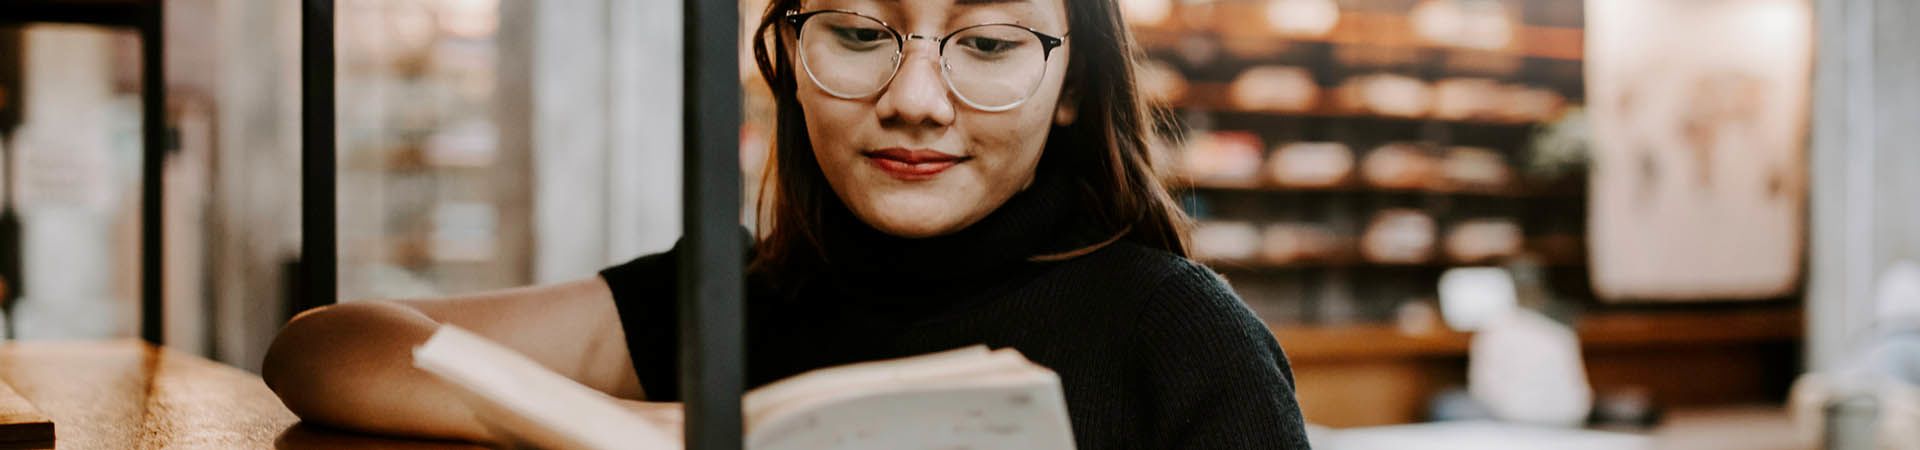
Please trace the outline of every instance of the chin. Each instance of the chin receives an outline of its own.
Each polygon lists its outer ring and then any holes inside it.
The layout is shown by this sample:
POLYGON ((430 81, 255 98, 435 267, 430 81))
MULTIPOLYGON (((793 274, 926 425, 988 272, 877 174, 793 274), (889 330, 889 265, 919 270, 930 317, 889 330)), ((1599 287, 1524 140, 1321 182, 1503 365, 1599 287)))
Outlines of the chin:
POLYGON ((967 202, 941 195, 921 192, 902 192, 879 196, 863 207, 852 208, 860 218, 874 228, 888 234, 905 238, 924 238, 948 234, 961 230, 985 215, 968 209, 975 202, 967 202))
POLYGON ((892 236, 911 239, 929 238, 948 234, 958 230, 962 227, 916 221, 909 219, 896 223, 883 222, 873 226, 878 230, 892 236))

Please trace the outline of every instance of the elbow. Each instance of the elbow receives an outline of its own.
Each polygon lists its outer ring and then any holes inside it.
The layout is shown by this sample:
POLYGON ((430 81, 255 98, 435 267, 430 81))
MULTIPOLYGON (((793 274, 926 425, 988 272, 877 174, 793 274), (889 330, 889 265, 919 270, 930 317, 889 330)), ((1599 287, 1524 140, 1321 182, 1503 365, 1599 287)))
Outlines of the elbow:
POLYGON ((390 302, 367 301, 345 303, 316 309, 297 316, 284 327, 271 344, 262 365, 262 378, 289 410, 306 422, 337 428, 377 434, 483 442, 489 436, 473 415, 436 381, 411 366, 411 350, 431 336, 438 323, 412 307, 390 302))
MULTIPOLYGON (((354 390, 369 388, 364 381, 389 366, 407 364, 402 355, 418 342, 406 340, 412 333, 407 332, 409 308, 395 304, 382 302, 353 302, 327 306, 301 313, 286 324, 271 343, 263 360, 261 376, 265 383, 282 401, 288 409, 304 419, 329 423, 343 405, 337 405, 341 400, 364 397, 354 390)), ((414 313, 420 321, 427 319, 414 313)))
POLYGON ((313 399, 326 397, 327 379, 331 378, 327 372, 340 349, 338 345, 328 346, 329 341, 338 341, 337 337, 350 333, 353 304, 340 304, 318 308, 301 313, 288 322, 275 337, 268 349, 262 364, 261 376, 265 383, 291 411, 303 418, 312 419, 313 399))
POLYGON ((320 335, 328 334, 329 329, 341 326, 338 310, 348 305, 331 305, 303 312, 292 319, 276 334, 265 355, 261 368, 261 375, 266 385, 292 407, 292 402, 288 395, 299 391, 310 377, 302 377, 303 369, 317 366, 324 353, 316 344, 326 339, 320 335))

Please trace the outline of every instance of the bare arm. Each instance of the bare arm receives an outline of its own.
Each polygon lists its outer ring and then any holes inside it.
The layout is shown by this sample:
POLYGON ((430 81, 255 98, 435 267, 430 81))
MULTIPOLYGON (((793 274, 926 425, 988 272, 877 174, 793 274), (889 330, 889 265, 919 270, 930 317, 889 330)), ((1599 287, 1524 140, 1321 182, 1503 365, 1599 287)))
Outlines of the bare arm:
POLYGON ((309 311, 294 318, 275 339, 264 361, 263 378, 286 405, 303 420, 328 426, 382 434, 481 441, 488 439, 486 431, 454 393, 433 377, 411 366, 411 349, 423 342, 441 323, 461 326, 531 357, 548 368, 591 387, 621 398, 638 398, 642 395, 611 293, 605 282, 597 277, 564 283, 431 300, 349 302, 309 311))

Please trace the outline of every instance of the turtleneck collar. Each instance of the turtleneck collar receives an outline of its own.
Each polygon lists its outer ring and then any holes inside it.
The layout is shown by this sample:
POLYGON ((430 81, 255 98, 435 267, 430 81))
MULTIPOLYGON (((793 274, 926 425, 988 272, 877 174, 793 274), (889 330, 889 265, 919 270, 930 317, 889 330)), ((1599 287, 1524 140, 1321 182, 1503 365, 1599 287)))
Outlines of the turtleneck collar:
POLYGON ((983 219, 957 232, 934 237, 913 239, 888 235, 861 221, 836 200, 825 213, 823 244, 829 250, 822 280, 833 295, 851 306, 909 311, 937 311, 986 294, 1042 269, 1051 262, 1038 261, 1034 257, 1064 253, 1098 244, 1111 238, 1116 231, 1105 229, 1090 212, 1085 189, 1073 181, 1042 175, 983 219))

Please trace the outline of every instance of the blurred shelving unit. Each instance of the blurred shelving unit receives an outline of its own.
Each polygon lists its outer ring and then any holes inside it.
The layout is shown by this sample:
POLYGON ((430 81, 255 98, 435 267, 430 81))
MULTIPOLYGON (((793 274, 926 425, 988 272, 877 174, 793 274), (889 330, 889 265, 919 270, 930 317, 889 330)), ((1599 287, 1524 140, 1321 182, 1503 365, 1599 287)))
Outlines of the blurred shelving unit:
MULTIPOLYGON (((1678 408, 1715 407, 1769 402, 1755 393, 1770 393, 1791 382, 1794 372, 1777 369, 1794 364, 1805 321, 1797 306, 1598 312, 1582 316, 1575 325, 1591 383, 1600 388, 1632 386, 1652 392, 1662 403, 1678 408)), ((1471 334, 1453 331, 1437 323, 1415 328, 1393 324, 1362 324, 1272 327, 1293 366, 1300 399, 1313 422, 1337 427, 1397 424, 1425 420, 1427 395, 1464 383, 1471 334)))
POLYGON ((534 258, 515 231, 528 229, 532 170, 528 154, 507 154, 518 147, 501 146, 497 118, 499 5, 494 2, 431 0, 371 1, 338 1, 339 99, 340 286, 342 298, 373 298, 434 295, 510 287, 531 283, 527 263, 534 258))
POLYGON ((1122 2, 1147 62, 1138 74, 1148 98, 1164 109, 1175 194, 1201 225, 1195 232, 1195 256, 1219 271, 1272 327, 1291 360, 1308 421, 1338 427, 1424 421, 1428 400, 1443 389, 1464 385, 1470 334, 1450 330, 1438 319, 1437 286, 1441 273, 1456 267, 1506 267, 1544 295, 1532 305, 1572 324, 1581 340, 1595 390, 1645 389, 1660 406, 1684 407, 1778 401, 1795 370, 1802 319, 1796 299, 1720 304, 1625 306, 1597 302, 1590 286, 1586 242, 1588 179, 1582 149, 1568 153, 1569 124, 1583 126, 1585 38, 1584 2, 1533 0, 1230 0, 1203 2, 1139 0, 1122 2))

